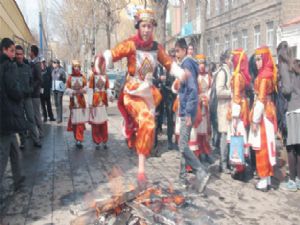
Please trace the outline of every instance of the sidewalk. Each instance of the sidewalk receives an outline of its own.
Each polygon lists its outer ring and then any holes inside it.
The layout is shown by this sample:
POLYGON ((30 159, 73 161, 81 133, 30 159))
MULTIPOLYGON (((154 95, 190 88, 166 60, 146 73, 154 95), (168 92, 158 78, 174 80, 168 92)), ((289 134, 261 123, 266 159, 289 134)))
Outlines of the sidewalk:
MULTIPOLYGON (((5 173, 4 184, 6 190, 3 194, 4 200, 2 206, 4 217, 4 224, 16 225, 20 224, 25 225, 67 225, 75 217, 69 213, 70 205, 75 204, 95 198, 108 198, 115 192, 126 189, 129 185, 135 183, 137 168, 137 155, 128 149, 121 133, 122 120, 115 104, 109 108, 109 149, 96 151, 92 142, 90 126, 88 124, 85 134, 84 149, 76 150, 72 132, 66 132, 66 126, 68 111, 65 111, 64 123, 59 126, 55 123, 46 123, 42 149, 28 149, 21 153, 23 173, 27 177, 24 190, 18 193, 9 192, 12 183, 10 169, 5 173)), ((279 190, 263 193, 255 190, 254 186, 255 180, 245 183, 232 180, 229 175, 214 174, 206 190, 204 195, 196 197, 194 203, 201 207, 200 216, 206 215, 216 224, 254 224, 266 224, 279 225, 300 224, 300 191, 293 193, 287 193, 279 190)), ((179 172, 179 153, 175 151, 165 151, 161 157, 148 159, 146 164, 147 174, 151 182, 160 182, 162 186, 167 186, 177 181, 179 172)), ((166 137, 162 135, 161 150, 166 150, 166 137)))

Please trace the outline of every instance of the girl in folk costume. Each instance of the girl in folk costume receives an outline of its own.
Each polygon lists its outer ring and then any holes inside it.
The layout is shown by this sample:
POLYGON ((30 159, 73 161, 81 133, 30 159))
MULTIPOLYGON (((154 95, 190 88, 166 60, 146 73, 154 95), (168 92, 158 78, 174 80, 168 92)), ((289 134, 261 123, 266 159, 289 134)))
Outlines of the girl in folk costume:
POLYGON ((72 74, 68 77, 66 85, 66 89, 65 93, 70 96, 70 106, 69 104, 70 111, 70 115, 67 130, 69 131, 73 131, 75 140, 76 140, 76 145, 78 148, 82 148, 82 143, 84 139, 85 122, 87 122, 88 118, 88 114, 86 110, 86 104, 84 96, 86 92, 86 84, 87 86, 86 78, 81 72, 81 66, 78 60, 72 60, 72 74))
POLYGON ((210 157, 211 152, 211 148, 209 143, 210 133, 211 135, 209 112, 208 106, 210 93, 212 82, 210 75, 206 71, 206 58, 204 54, 199 54, 195 56, 195 58, 199 64, 198 87, 199 93, 198 91, 199 100, 197 117, 195 121, 194 127, 191 132, 190 140, 189 145, 191 150, 194 150, 194 152, 203 162, 205 161, 211 164, 212 160, 210 157))
POLYGON ((126 57, 128 61, 128 73, 124 88, 119 97, 118 106, 121 113, 124 118, 125 132, 126 137, 129 148, 134 148, 137 152, 139 157, 138 170, 138 184, 144 186, 146 183, 146 178, 144 173, 145 161, 146 156, 149 155, 154 143, 155 121, 154 115, 156 106, 160 103, 162 97, 159 91, 152 85, 153 74, 154 70, 158 63, 162 64, 171 73, 181 79, 185 79, 185 73, 165 52, 162 46, 153 40, 153 32, 154 28, 157 24, 154 18, 154 12, 149 9, 143 9, 137 11, 135 18, 136 22, 135 27, 137 30, 137 34, 130 38, 120 43, 114 48, 110 50, 106 50, 103 54, 99 54, 96 58, 95 65, 96 71, 99 72, 99 68, 105 65, 108 69, 112 63, 126 57))
POLYGON ((276 109, 271 96, 273 92, 277 90, 277 69, 272 57, 269 47, 261 47, 255 51, 255 56, 258 73, 256 80, 255 78, 254 88, 256 96, 255 103, 250 115, 251 122, 251 126, 249 138, 249 142, 256 151, 256 162, 257 172, 261 180, 256 185, 257 190, 267 191, 270 184, 271 186, 271 176, 273 176, 273 167, 276 163, 275 134, 277 131, 277 126, 276 109))
MULTIPOLYGON (((245 163, 244 156, 248 156, 249 152, 248 151, 249 146, 248 144, 247 129, 249 126, 249 106, 248 101, 246 95, 246 89, 251 83, 251 77, 249 73, 247 56, 243 49, 237 49, 232 52, 232 62, 234 71, 231 80, 231 85, 232 99, 230 107, 228 111, 227 118, 229 122, 227 137, 229 144, 232 140, 232 138, 237 136, 242 138, 241 144, 245 145, 240 148, 231 149, 230 154, 229 160, 231 164, 235 166, 236 175, 240 174, 244 171, 245 167, 245 163)), ((230 148, 233 148, 233 142, 230 148)))
POLYGON ((108 126, 107 122, 108 118, 106 110, 106 107, 108 107, 108 98, 107 91, 109 87, 109 82, 108 75, 104 74, 105 70, 99 74, 94 69, 89 79, 88 101, 90 108, 90 115, 89 122, 92 127, 92 136, 93 140, 96 145, 96 150, 100 150, 100 143, 103 143, 103 148, 107 150, 108 132, 108 126))

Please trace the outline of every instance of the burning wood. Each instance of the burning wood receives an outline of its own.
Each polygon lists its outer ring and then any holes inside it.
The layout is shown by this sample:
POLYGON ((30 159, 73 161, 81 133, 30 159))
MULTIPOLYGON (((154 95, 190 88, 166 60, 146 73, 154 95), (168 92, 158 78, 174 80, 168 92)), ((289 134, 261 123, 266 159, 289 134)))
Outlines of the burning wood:
POLYGON ((121 193, 105 200, 95 201, 93 205, 89 207, 85 213, 74 220, 71 224, 74 225, 91 225, 89 224, 104 225, 108 224, 115 225, 119 224, 142 225, 162 224, 169 225, 174 225, 181 221, 186 221, 181 215, 182 209, 188 207, 192 207, 189 200, 181 192, 175 192, 172 188, 164 189, 157 185, 142 191, 136 188, 124 193, 121 193))

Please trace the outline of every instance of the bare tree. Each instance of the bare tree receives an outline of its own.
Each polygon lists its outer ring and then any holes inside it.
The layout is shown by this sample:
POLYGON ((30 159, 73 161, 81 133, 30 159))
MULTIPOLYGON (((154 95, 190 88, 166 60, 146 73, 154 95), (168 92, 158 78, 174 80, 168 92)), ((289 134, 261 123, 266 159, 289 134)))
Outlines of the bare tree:
POLYGON ((130 0, 121 0, 117 1, 113 0, 96 0, 99 2, 101 10, 102 18, 101 23, 106 34, 107 46, 107 48, 111 48, 111 35, 113 32, 116 25, 120 23, 120 19, 119 15, 120 11, 124 9, 130 2, 130 0))

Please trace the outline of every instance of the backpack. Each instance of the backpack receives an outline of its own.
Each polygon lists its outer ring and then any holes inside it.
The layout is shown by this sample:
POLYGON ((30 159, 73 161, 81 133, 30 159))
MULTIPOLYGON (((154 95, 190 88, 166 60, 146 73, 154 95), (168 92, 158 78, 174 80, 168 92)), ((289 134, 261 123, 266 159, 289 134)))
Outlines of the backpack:
POLYGON ((217 111, 218 107, 218 100, 216 88, 216 80, 218 75, 221 70, 223 70, 226 75, 225 77, 225 81, 224 85, 227 83, 228 75, 226 71, 222 66, 216 73, 215 77, 213 80, 212 86, 211 89, 209 105, 210 116, 211 122, 213 127, 217 129, 218 125, 217 111))

